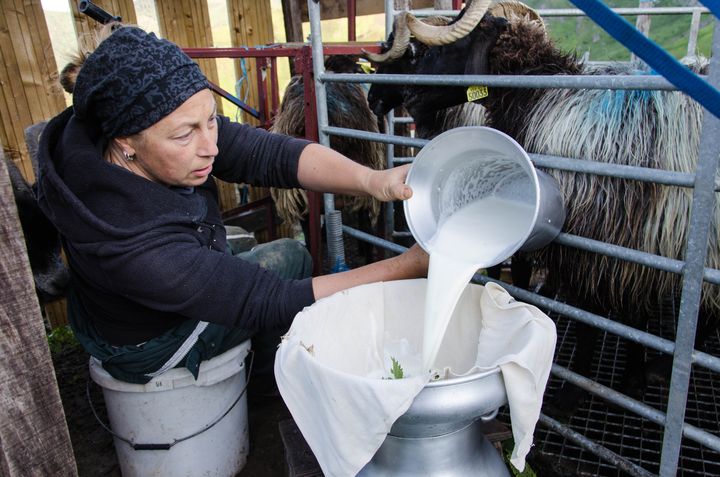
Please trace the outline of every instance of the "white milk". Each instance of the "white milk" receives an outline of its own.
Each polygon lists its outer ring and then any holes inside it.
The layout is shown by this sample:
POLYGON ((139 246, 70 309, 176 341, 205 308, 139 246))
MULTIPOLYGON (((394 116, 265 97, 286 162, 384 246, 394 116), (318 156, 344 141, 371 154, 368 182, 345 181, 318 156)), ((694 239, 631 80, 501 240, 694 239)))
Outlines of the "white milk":
POLYGON ((456 304, 469 281, 477 270, 498 264, 510 255, 529 231, 534 213, 534 204, 489 197, 471 203, 458 210, 440 224, 437 231, 429 243, 430 259, 424 321, 423 370, 430 370, 437 356, 442 340, 456 304))

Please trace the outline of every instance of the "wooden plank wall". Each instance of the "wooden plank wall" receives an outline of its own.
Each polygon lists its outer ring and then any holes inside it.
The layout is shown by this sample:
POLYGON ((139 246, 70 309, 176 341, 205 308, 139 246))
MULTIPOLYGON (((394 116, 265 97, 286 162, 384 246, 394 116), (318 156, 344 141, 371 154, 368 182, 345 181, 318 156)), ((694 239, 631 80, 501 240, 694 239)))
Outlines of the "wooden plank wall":
MULTIPOLYGON (((64 95, 58 81, 58 72, 43 11, 39 0, 28 1, 18 0, 0 0, 0 83, 2 87, 0 95, 0 142, 7 157, 15 161, 25 177, 30 183, 34 182, 35 177, 24 136, 24 130, 31 125, 51 118, 66 108, 64 95)), ((60 300, 51 311, 45 310, 51 321, 58 323, 66 323, 64 301, 60 300)))
MULTIPOLYGON (((213 47, 213 41, 207 0, 191 0, 171 1, 156 0, 155 4, 162 36, 182 47, 213 47)), ((216 179, 221 210, 228 210, 238 205, 238 196, 236 186, 216 179)), ((198 59, 198 63, 208 79, 216 84, 220 84, 216 59, 198 59)), ((217 98, 218 112, 222 115, 224 99, 217 98)))
POLYGON ((57 69, 43 12, 39 0, 0 0, 0 82, 2 86, 0 98, 0 142, 7 157, 16 162, 24 175, 30 182, 34 182, 34 175, 24 138, 24 129, 33 124, 50 118, 66 108, 62 90, 57 81, 57 69))
MULTIPOLYGON (((272 22, 271 0, 227 0, 227 5, 231 35, 232 47, 257 46, 264 45, 275 42, 272 22)), ((256 109, 260 110, 257 82, 257 62, 253 59, 246 59, 245 66, 247 73, 247 79, 246 84, 250 85, 247 103, 256 109)), ((269 196, 269 189, 260 187, 249 187, 249 200, 253 201, 269 196)), ((257 125, 261 123, 248 115, 243 113, 243 121, 249 124, 257 125)), ((239 61, 235 63, 236 78, 241 78, 243 73, 239 61)), ((258 241, 263 242, 268 238, 262 233, 258 233, 258 241)), ((281 236, 288 236, 281 227, 279 231, 281 236)), ((268 100, 270 95, 268 91, 268 100)))
MULTIPOLYGON (((265 45, 274 42, 271 2, 270 0, 227 0, 228 11, 232 46, 236 47, 255 46, 265 45)), ((247 103, 257 110, 261 109, 258 98, 257 77, 257 62, 253 59, 246 59, 245 63, 247 74, 247 83, 250 87, 247 103)), ((255 125, 261 124, 249 115, 243 114, 243 121, 255 125)), ((235 63, 236 78, 240 79, 243 73, 239 61, 235 63)))
POLYGON ((39 307, 5 161, 0 150, 0 281, 3 285, 0 289, 0 371, 0 475, 8 477, 41 476, 77 476, 77 471, 71 443, 39 307))

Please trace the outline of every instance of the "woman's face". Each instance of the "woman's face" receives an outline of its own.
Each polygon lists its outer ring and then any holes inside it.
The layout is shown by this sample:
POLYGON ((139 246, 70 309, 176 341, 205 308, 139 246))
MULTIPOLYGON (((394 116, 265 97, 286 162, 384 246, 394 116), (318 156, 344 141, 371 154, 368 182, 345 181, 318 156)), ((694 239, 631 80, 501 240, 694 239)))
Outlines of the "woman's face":
POLYGON ((204 183, 211 172, 215 156, 218 152, 217 143, 218 135, 216 117, 216 102, 210 90, 205 89, 193 95, 174 111, 155 124, 136 135, 117 139, 124 151, 131 155, 135 155, 131 170, 149 180, 171 186, 197 186, 204 183))

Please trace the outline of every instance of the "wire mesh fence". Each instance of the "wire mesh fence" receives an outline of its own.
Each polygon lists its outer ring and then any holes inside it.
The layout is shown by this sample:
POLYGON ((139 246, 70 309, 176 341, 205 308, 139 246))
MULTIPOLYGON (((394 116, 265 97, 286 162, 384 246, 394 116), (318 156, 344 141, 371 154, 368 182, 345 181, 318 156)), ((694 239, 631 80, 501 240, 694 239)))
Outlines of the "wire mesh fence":
MULTIPOLYGON (((653 473, 659 472, 664 428, 635 414, 618 408, 595 396, 590 396, 573 413, 568 423, 569 427, 653 473)), ((536 451, 549 458, 562 462, 562 467, 580 476, 622 477, 626 474, 574 443, 539 425, 535 434, 536 451)), ((720 374, 695 365, 692 372, 685 419, 687 423, 716 434, 720 431, 720 374)), ((593 356, 591 380, 618 390, 626 364, 625 341, 616 335, 605 332, 600 337, 601 343, 593 356)), ((681 477, 698 476, 720 476, 720 454, 685 438, 681 446, 677 475, 681 477)), ((575 356, 577 343, 576 322, 558 314, 551 314, 557 325, 558 338, 555 361, 561 366, 570 367, 575 356)), ((674 339, 679 298, 668 298, 647 325, 647 331, 667 339, 674 339)), ((642 402, 659 410, 666 409, 669 386, 667 382, 649 382, 642 397, 642 402)), ((715 356, 720 355, 720 333, 716 329, 700 349, 715 356)), ((551 375, 545 397, 547 403, 561 390, 562 379, 551 375)), ((663 356, 659 351, 647 350, 644 357, 647 363, 663 356)), ((509 423, 509 416, 506 409, 500 416, 509 423)))

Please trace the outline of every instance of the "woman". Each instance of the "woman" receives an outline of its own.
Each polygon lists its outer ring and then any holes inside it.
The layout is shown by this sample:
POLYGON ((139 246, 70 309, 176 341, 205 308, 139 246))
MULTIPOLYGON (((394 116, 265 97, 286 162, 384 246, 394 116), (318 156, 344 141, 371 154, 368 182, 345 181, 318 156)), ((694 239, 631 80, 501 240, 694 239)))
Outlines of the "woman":
POLYGON ((41 207, 62 233, 74 284, 68 298, 69 317, 76 334, 90 354, 101 360, 105 369, 120 380, 143 383, 171 367, 184 366, 197 376, 199 363, 231 347, 262 329, 279 332, 287 328, 297 312, 317 299, 362 283, 425 276, 428 256, 417 246, 397 257, 339 274, 309 278, 308 253, 294 241, 286 240, 260 249, 242 259, 226 254, 226 240, 212 175, 226 181, 278 187, 301 187, 315 191, 371 195, 382 200, 408 199, 412 192, 404 183, 407 168, 374 172, 323 146, 241 125, 217 116, 215 100, 199 67, 175 45, 134 27, 119 27, 86 58, 77 76, 73 92, 73 106, 50 121, 40 141, 38 190, 41 207), (279 255, 286 258, 276 261, 279 274, 258 265, 273 262, 266 258, 279 255))

